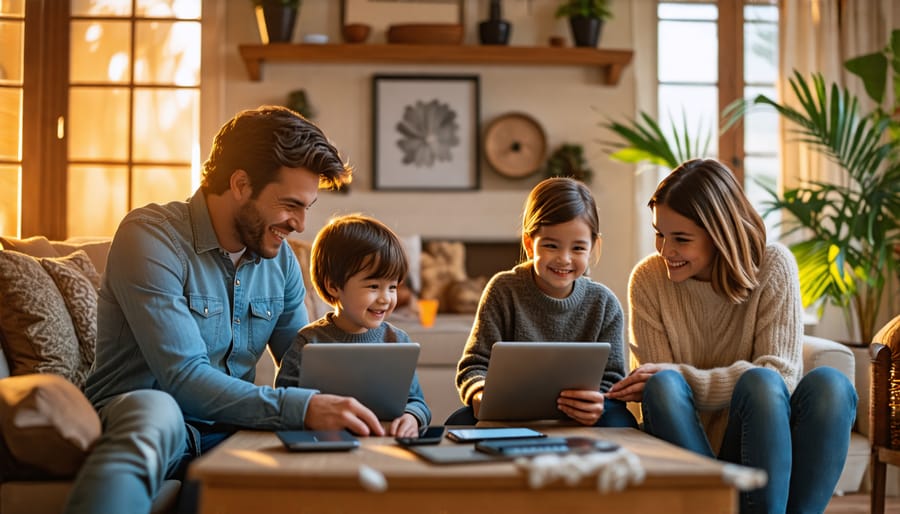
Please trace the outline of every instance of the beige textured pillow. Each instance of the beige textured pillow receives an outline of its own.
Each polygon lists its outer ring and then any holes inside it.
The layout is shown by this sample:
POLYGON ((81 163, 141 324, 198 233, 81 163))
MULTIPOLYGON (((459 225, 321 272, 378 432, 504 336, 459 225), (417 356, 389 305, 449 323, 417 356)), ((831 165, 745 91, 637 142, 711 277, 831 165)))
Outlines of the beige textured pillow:
POLYGON ((306 290, 306 296, 304 300, 310 322, 316 321, 332 309, 317 293, 311 279, 310 270, 311 243, 303 240, 288 238, 288 242, 298 262, 301 272, 306 290))
POLYGON ((0 237, 0 249, 15 251, 36 257, 56 257, 60 255, 45 236, 34 236, 26 239, 20 239, 0 237))
MULTIPOLYGON (((86 372, 79 349, 79 342, 64 299, 54 281, 37 259, 18 252, 5 250, 0 252, 0 297, 4 298, 0 309, 0 329, 3 333, 3 349, 13 376, 31 373, 53 373, 63 376, 81 388, 86 372)), ((68 262, 74 258, 65 257, 52 259, 61 263, 68 262)), ((92 306, 96 313, 96 300, 92 306)))
POLYGON ((88 255, 81 249, 69 255, 56 259, 40 259, 41 265, 53 280, 61 294, 73 325, 78 342, 80 362, 78 369, 79 383, 83 383, 94 361, 97 335, 97 291, 92 278, 99 282, 99 277, 88 255))
POLYGON ((61 376, 50 374, 32 374, 0 379, 0 424, 1 434, 9 451, 18 463, 39 469, 57 477, 67 477, 75 474, 101 432, 101 424, 97 413, 79 389, 61 376))

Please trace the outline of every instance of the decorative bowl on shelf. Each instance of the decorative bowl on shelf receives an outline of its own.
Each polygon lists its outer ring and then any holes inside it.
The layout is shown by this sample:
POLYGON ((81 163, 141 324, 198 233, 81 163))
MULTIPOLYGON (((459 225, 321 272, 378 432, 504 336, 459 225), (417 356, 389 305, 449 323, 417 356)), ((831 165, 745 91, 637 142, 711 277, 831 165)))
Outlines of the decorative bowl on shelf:
POLYGON ((461 44, 463 37, 463 28, 461 24, 430 23, 432 24, 397 24, 389 26, 387 32, 387 43, 412 44, 461 44))
POLYGON ((363 23, 353 23, 342 26, 342 35, 345 42, 350 43, 361 43, 365 42, 369 35, 371 30, 371 26, 363 23))

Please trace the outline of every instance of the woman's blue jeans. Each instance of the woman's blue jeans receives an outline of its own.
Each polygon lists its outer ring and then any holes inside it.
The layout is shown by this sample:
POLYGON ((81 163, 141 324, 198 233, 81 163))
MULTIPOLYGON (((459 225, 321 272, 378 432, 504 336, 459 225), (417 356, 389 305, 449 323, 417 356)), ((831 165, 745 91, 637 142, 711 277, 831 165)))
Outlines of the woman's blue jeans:
MULTIPOLYGON (((783 377, 769 368, 754 368, 744 373, 735 386, 732 396, 727 427, 718 459, 764 470, 768 473, 767 486, 740 494, 740 513, 822 513, 828 503, 844 466, 858 399, 855 389, 848 379, 834 368, 818 367, 804 376, 792 395, 788 393, 783 377)), ((642 407, 645 432, 708 457, 715 457, 697 414, 691 389, 679 371, 666 370, 656 373, 645 385, 642 407)))

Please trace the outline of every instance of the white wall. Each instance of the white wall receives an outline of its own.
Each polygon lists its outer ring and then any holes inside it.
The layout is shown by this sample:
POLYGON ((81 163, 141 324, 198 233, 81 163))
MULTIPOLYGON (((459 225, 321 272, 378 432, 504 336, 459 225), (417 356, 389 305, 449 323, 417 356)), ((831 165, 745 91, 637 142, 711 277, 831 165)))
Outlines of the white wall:
MULTIPOLYGON (((636 214, 646 201, 636 189, 633 167, 610 161, 597 141, 609 135, 598 125, 607 117, 633 116, 636 108, 634 65, 627 66, 618 85, 605 86, 597 69, 561 66, 509 66, 263 63, 261 82, 250 82, 237 50, 238 44, 260 42, 250 0, 228 0, 223 14, 225 31, 218 38, 222 43, 222 71, 226 79, 221 91, 219 125, 239 110, 267 103, 283 104, 289 91, 304 88, 317 113, 315 119, 357 170, 349 195, 323 192, 311 213, 304 237, 311 237, 332 214, 359 211, 381 218, 399 233, 471 240, 517 240, 521 208, 529 189, 541 179, 538 175, 521 180, 506 180, 481 162, 481 190, 469 192, 380 192, 371 190, 371 76, 376 73, 421 74, 479 74, 481 83, 481 129, 496 116, 511 111, 526 111, 543 125, 551 150, 564 142, 582 143, 595 176, 591 185, 599 207, 604 242, 602 259, 591 275, 606 284, 626 303, 628 274, 640 255, 638 239, 645 240, 652 234, 646 225, 637 226, 636 214)), ((511 45, 531 46, 546 45, 549 35, 569 36, 567 22, 553 17, 558 0, 503 1, 504 17, 513 24, 511 45)), ((309 32, 326 33, 332 42, 340 42, 340 2, 336 0, 303 0, 293 41, 298 42, 309 32)), ((600 48, 633 49, 641 21, 633 19, 632 1, 613 0, 614 19, 604 25, 600 48)), ((465 0, 465 44, 477 44, 477 23, 487 17, 487 0, 465 0)))

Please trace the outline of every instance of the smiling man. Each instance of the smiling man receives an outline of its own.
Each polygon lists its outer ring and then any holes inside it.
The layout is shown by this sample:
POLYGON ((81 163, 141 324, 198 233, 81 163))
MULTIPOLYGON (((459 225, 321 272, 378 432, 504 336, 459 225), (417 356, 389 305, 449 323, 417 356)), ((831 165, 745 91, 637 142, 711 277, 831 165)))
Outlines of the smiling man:
POLYGON ((319 187, 335 187, 350 181, 351 171, 319 128, 291 110, 268 106, 241 112, 220 129, 203 170, 202 186, 188 201, 149 205, 132 211, 123 219, 113 240, 99 298, 97 357, 85 391, 100 415, 104 433, 78 475, 68 508, 70 512, 146 513, 165 478, 182 476, 188 462, 242 428, 266 429, 345 428, 350 420, 361 419, 376 434, 383 429, 355 400, 297 388, 281 389, 254 385, 256 363, 268 348, 279 363, 298 330, 308 323, 301 270, 284 239, 292 232, 304 231, 307 211, 316 201, 319 187))

